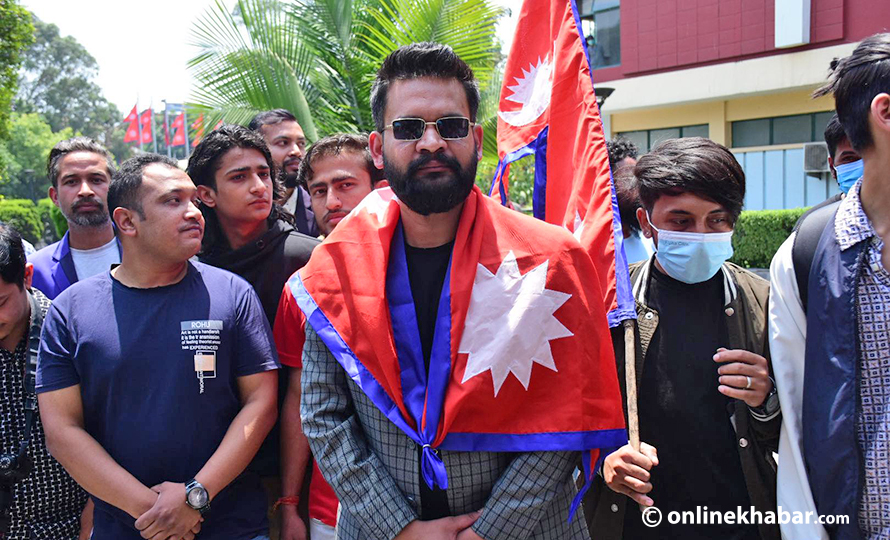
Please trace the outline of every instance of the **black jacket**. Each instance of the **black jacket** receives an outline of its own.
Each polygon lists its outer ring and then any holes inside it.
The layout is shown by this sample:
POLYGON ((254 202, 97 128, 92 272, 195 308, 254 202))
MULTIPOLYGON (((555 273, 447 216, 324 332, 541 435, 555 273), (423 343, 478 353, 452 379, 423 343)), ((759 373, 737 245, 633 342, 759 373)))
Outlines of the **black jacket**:
MULTIPOLYGON (((231 250, 227 243, 200 254, 198 259, 204 263, 233 272, 250 283, 258 295, 269 323, 273 325, 282 291, 289 278, 307 263, 314 248, 320 241, 300 233, 287 223, 276 221, 262 237, 236 250, 231 250)), ((262 476, 279 476, 279 426, 277 421, 250 467, 262 476)), ((279 377, 279 409, 283 401, 286 391, 288 378, 282 373, 279 377)))
MULTIPOLYGON (((776 463, 772 454, 777 451, 782 414, 764 422, 754 419, 747 405, 742 400, 734 400, 727 414, 736 434, 741 464, 751 503, 758 511, 776 511, 776 463)), ((731 349, 744 349, 769 358, 766 315, 769 283, 753 274, 731 263, 725 263, 723 267, 726 301, 724 308, 731 349)), ((585 513, 592 538, 599 540, 622 540, 625 508, 628 502, 635 504, 631 499, 608 488, 599 474, 584 500, 585 513)), ((658 325, 658 313, 645 304, 645 290, 647 286, 651 260, 630 266, 631 280, 636 301, 637 323, 635 327, 636 354, 635 361, 638 388, 641 383, 647 349, 658 325)), ((623 327, 613 330, 613 342, 622 393, 626 403, 623 327)), ((763 540, 780 540, 779 525, 760 524, 759 530, 763 540)))
POLYGON ((257 293, 259 297, 270 325, 273 324, 278 305, 283 288, 289 278, 307 263, 315 246, 319 243, 318 239, 297 232, 291 225, 277 220, 263 236, 237 250, 231 250, 228 245, 214 247, 210 251, 199 253, 199 261, 232 272, 248 281, 257 293))

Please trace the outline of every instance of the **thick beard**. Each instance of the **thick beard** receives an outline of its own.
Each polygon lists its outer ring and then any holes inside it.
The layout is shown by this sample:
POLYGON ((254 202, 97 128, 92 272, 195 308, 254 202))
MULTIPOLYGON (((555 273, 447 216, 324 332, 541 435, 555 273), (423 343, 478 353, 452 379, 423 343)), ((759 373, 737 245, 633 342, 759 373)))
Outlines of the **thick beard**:
POLYGON ((466 167, 462 167, 457 159, 441 153, 425 154, 411 162, 406 170, 399 169, 384 159, 384 171, 385 177, 396 196, 413 211, 424 216, 436 213, 444 213, 464 202, 471 192, 475 181, 477 162, 472 159, 466 167), (448 173, 435 173, 418 177, 416 171, 434 159, 452 170, 448 173), (442 180, 442 176, 448 176, 447 182, 442 180))
POLYGON ((296 188, 298 184, 297 177, 298 179, 298 173, 290 173, 286 172, 282 174, 282 183, 285 188, 296 188))
POLYGON ((110 217, 104 206, 100 204, 100 208, 94 211, 86 213, 81 212, 77 212, 72 208, 70 213, 62 212, 67 221, 82 227, 98 227, 103 226, 110 221, 110 217))

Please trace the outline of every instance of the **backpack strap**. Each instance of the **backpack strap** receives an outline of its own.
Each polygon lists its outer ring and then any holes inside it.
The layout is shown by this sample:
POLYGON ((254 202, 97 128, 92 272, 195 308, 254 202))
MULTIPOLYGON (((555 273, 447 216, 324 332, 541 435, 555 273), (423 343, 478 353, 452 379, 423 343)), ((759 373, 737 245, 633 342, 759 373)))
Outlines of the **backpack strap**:
POLYGON ((827 226, 834 223, 834 218, 841 201, 839 200, 829 204, 816 208, 802 219, 795 227, 796 233, 792 248, 792 260, 800 298, 803 309, 806 314, 807 305, 809 277, 816 249, 823 232, 827 226))

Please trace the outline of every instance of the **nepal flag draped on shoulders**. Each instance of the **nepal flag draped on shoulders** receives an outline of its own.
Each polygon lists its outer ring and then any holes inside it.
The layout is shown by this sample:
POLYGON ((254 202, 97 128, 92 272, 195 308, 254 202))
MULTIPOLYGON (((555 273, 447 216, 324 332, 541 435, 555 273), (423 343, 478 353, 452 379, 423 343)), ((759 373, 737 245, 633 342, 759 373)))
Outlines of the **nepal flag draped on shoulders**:
POLYGON ((427 484, 448 488, 447 471, 436 450, 524 452, 533 451, 582 451, 589 480, 597 449, 618 447, 627 441, 610 333, 603 308, 597 273, 584 249, 564 230, 505 208, 475 187, 463 207, 440 300, 428 371, 424 361, 408 274, 399 202, 389 188, 377 189, 349 214, 314 252, 308 264, 290 279, 284 294, 291 293, 308 322, 348 374, 386 417, 423 448, 422 471, 427 484))
POLYGON ((605 301, 610 326, 616 326, 623 320, 635 318, 618 208, 611 177, 603 129, 595 96, 588 53, 580 28, 580 18, 575 0, 524 0, 506 67, 498 115, 498 142, 499 162, 490 194, 507 204, 509 164, 532 154, 535 160, 533 210, 535 217, 563 227, 572 232, 587 250, 597 269, 605 301))

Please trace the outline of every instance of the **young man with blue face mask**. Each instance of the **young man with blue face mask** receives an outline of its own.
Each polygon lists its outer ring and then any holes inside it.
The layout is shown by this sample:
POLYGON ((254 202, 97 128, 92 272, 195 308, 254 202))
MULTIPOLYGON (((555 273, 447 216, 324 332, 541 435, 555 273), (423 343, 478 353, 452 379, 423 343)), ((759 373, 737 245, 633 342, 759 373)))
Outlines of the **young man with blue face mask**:
POLYGON ((836 114, 829 120, 824 132, 824 136, 829 152, 829 163, 832 175, 838 183, 840 189, 843 194, 848 193, 851 187, 862 177, 864 169, 861 157, 852 146, 843 129, 836 114))
MULTIPOLYGON (((644 234, 655 240, 656 252, 650 260, 630 266, 638 320, 636 363, 641 450, 637 451, 628 444, 607 456, 602 469, 603 481, 585 503, 591 531, 600 539, 779 539, 778 526, 763 524, 671 524, 665 519, 658 527, 647 524, 639 506, 656 506, 665 517, 672 511, 701 511, 775 510, 775 464, 770 457, 778 439, 780 415, 770 372, 766 342, 766 304, 769 283, 726 260, 732 255, 731 236, 744 199, 745 181, 742 169, 729 150, 705 138, 668 139, 638 161, 635 170, 642 206, 637 213, 644 234)), ((623 383, 624 350, 620 345, 616 352, 620 379, 623 383)))

